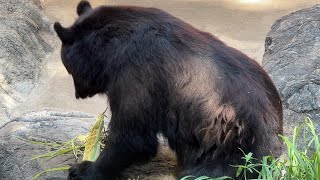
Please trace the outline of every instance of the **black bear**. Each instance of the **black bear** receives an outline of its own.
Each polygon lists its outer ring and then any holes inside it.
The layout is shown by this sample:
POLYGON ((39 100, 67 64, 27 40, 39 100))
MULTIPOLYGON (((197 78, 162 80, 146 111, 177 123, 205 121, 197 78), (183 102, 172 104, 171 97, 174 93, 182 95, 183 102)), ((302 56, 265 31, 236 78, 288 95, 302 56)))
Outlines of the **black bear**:
POLYGON ((212 177, 227 176, 235 177, 236 168, 229 165, 243 164, 241 149, 244 153, 252 152, 258 160, 265 155, 270 155, 278 156, 281 150, 281 143, 278 137, 282 132, 282 105, 278 92, 268 75, 256 62, 240 52, 228 46, 210 34, 199 30, 177 18, 159 9, 127 6, 102 6, 92 9, 90 4, 86 1, 81 1, 77 8, 78 18, 70 28, 64 28, 56 21, 54 28, 62 42, 61 58, 64 65, 73 78, 76 98, 82 98, 91 97, 97 94, 107 94, 112 114, 110 125, 110 133, 106 147, 100 155, 96 162, 83 162, 72 167, 69 171, 69 179, 86 180, 112 180, 117 178, 123 170, 133 164, 146 162, 156 155, 158 147, 157 135, 162 134, 168 141, 170 148, 175 151, 178 163, 177 179, 188 175, 199 176, 203 175, 212 177))

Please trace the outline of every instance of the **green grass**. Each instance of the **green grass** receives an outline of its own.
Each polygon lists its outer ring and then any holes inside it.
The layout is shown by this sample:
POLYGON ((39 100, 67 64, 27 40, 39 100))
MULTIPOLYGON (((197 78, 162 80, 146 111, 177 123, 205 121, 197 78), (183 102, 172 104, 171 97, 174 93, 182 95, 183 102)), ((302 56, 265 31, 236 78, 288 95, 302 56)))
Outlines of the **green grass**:
MULTIPOLYGON (((42 159, 49 160, 47 159, 56 158, 54 157, 70 154, 74 155, 74 156, 77 160, 79 156, 83 155, 84 146, 86 137, 85 135, 81 135, 77 137, 68 141, 61 143, 56 143, 42 142, 31 140, 25 139, 20 137, 16 137, 19 139, 26 142, 33 144, 44 146, 49 148, 51 150, 46 153, 32 157, 31 160, 42 159)), ((58 171, 63 171, 67 170, 71 167, 67 165, 66 166, 62 166, 58 167, 50 168, 40 172, 34 175, 31 179, 34 180, 38 178, 47 173, 58 171)))
MULTIPOLYGON (((280 135, 280 137, 284 143, 287 149, 287 157, 275 159, 270 156, 263 157, 260 163, 253 163, 254 159, 254 154, 250 153, 246 154, 242 157, 246 163, 243 165, 232 165, 237 168, 236 178, 249 179, 247 175, 255 171, 259 175, 257 179, 262 180, 276 180, 280 179, 285 180, 320 180, 320 147, 319 136, 316 132, 313 122, 309 118, 305 118, 307 119, 299 126, 294 128, 293 134, 291 138, 280 135), (298 139, 301 145, 302 142, 302 145, 298 146, 298 139)), ((203 176, 195 179, 198 180, 216 180, 233 179, 229 177, 211 178, 203 176)), ((182 180, 194 179, 194 177, 186 176, 182 180)))
POLYGON ((83 155, 83 152, 86 135, 80 135, 79 136, 75 138, 65 142, 61 143, 51 143, 35 141, 26 139, 20 137, 16 137, 21 140, 29 143, 38 145, 47 146, 50 150, 50 151, 44 154, 38 155, 32 157, 31 160, 40 159, 40 158, 49 159, 59 156, 72 153, 75 157, 76 158, 78 158, 79 155, 83 155))
POLYGON ((69 169, 71 167, 69 166, 61 166, 63 167, 59 167, 47 169, 35 175, 30 179, 33 180, 34 180, 38 178, 44 174, 46 173, 58 171, 64 171, 69 169))

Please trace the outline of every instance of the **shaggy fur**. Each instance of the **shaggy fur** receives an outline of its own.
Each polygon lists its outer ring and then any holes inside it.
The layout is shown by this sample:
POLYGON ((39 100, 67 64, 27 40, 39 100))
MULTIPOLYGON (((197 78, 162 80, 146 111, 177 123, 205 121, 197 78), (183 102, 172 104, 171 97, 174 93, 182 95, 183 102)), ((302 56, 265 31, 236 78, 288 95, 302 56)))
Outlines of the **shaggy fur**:
POLYGON ((96 162, 83 162, 72 167, 69 172, 69 179, 91 180, 95 179, 112 180, 119 176, 126 168, 135 163, 147 162, 156 155, 158 147, 157 135, 161 133, 167 138, 170 146, 176 153, 179 168, 177 174, 178 178, 188 175, 217 177, 226 175, 234 178, 236 169, 230 165, 242 164, 240 147, 245 153, 252 152, 258 160, 265 155, 279 156, 281 145, 277 135, 282 133, 282 106, 277 90, 268 75, 256 62, 240 52, 228 46, 210 34, 201 31, 161 10, 153 8, 118 6, 103 6, 93 9, 87 1, 81 1, 76 9, 79 17, 71 27, 67 28, 62 27, 59 23, 55 23, 54 28, 62 42, 61 56, 64 65, 74 80, 76 98, 92 97, 96 94, 105 93, 109 99, 112 115, 110 126, 110 136, 106 147, 96 162))

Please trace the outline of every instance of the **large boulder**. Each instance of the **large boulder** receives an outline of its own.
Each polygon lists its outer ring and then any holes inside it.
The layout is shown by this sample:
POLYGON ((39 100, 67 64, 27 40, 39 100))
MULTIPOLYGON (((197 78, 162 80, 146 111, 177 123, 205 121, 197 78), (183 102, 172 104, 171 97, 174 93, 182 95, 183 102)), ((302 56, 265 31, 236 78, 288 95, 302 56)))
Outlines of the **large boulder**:
MULTIPOLYGON (((86 134, 95 121, 95 116, 86 113, 76 112, 65 112, 57 110, 44 109, 40 111, 28 113, 18 118, 17 118, 0 128, 0 179, 5 180, 14 180, 31 179, 31 177, 40 172, 49 168, 65 166, 71 164, 76 163, 76 160, 72 153, 47 160, 43 159, 31 160, 32 156, 40 155, 50 151, 49 147, 38 144, 34 144, 25 140, 40 142, 49 142, 54 143, 61 142, 65 142, 78 136, 86 134)), ((175 161, 174 154, 164 145, 163 145, 157 157, 152 161, 146 165, 134 166, 127 170, 122 179, 127 180, 128 178, 151 179, 157 180, 174 179, 171 175, 174 171, 175 161)), ((60 171, 56 172, 52 172, 44 175, 39 179, 59 179, 64 180, 67 176, 67 171, 60 171)))
POLYGON ((265 52, 262 63, 264 67, 274 81, 282 97, 284 109, 284 126, 285 134, 292 134, 293 127, 297 125, 305 119, 305 117, 310 117, 313 121, 317 129, 320 130, 320 5, 316 5, 316 6, 306 9, 299 10, 281 18, 275 22, 267 36, 265 46, 265 52))
MULTIPOLYGON (((63 142, 74 138, 82 134, 86 134, 89 128, 94 122, 94 116, 88 114, 77 112, 66 112, 47 110, 43 110, 41 111, 29 113, 12 121, 4 126, 0 130, 0 163, 2 167, 0 169, 0 179, 6 180, 31 179, 32 176, 46 169, 56 167, 63 166, 75 162, 75 160, 72 156, 62 156, 48 160, 41 159, 35 160, 31 160, 32 157, 38 155, 51 151, 48 147, 24 141, 28 140, 40 142, 63 142), (22 140, 19 138, 26 139, 22 140)), ((66 172, 58 172, 52 173, 42 176, 46 179, 66 179, 66 172)))
POLYGON ((37 81, 41 72, 42 61, 53 49, 51 45, 53 41, 54 34, 49 22, 40 10, 39 7, 29 0, 0 0, 0 71, 0 105, 1 125, 9 120, 9 115, 8 110, 14 107, 28 95, 37 81))

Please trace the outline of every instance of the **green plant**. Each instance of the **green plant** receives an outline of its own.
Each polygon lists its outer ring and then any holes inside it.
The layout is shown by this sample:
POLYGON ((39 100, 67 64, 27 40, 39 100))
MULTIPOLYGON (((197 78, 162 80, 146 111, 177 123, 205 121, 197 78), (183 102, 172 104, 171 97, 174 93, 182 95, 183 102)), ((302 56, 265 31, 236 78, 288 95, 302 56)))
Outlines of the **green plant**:
POLYGON ((284 169, 286 172, 285 179, 315 179, 320 180, 320 148, 319 135, 316 133, 314 125, 308 117, 303 124, 299 126, 294 128, 293 139, 284 136, 280 136, 286 145, 287 147, 288 158, 284 165, 284 169), (304 132, 303 140, 306 140, 306 137, 311 137, 311 139, 303 149, 299 148, 297 144, 299 137, 301 137, 301 132, 304 132))
MULTIPOLYGON (((282 140, 287 148, 287 158, 282 158, 275 159, 271 156, 267 156, 263 157, 260 163, 255 163, 254 154, 250 153, 246 154, 243 152, 244 155, 242 159, 245 161, 244 165, 231 165, 237 168, 236 178, 249 179, 248 174, 255 172, 259 175, 257 179, 264 180, 282 179, 285 180, 320 180, 320 147, 319 136, 316 132, 313 122, 310 118, 306 118, 304 122, 301 125, 294 128, 294 132, 291 138, 279 135, 282 140), (302 142, 307 142, 301 148, 297 143, 300 138, 302 142)), ((208 180, 214 180, 219 178, 211 178, 202 176, 195 180, 205 179, 208 180)), ((181 179, 186 180, 193 176, 188 176, 181 179)), ((225 179, 231 177, 220 177, 225 179)))
MULTIPOLYGON (((102 138, 104 123, 104 113, 98 115, 96 119, 96 123, 92 127, 87 135, 80 135, 75 138, 63 143, 53 143, 41 142, 30 140, 25 139, 20 137, 16 137, 19 139, 30 143, 49 147, 50 151, 44 154, 39 155, 35 156, 30 160, 41 159, 39 158, 46 159, 56 158, 55 157, 72 153, 78 160, 79 155, 83 155, 83 160, 94 161, 96 160, 100 153, 100 149, 102 138)), ((32 179, 36 179, 46 173, 57 171, 63 171, 68 170, 71 166, 63 166, 47 169, 33 176, 32 179)))

